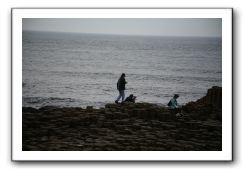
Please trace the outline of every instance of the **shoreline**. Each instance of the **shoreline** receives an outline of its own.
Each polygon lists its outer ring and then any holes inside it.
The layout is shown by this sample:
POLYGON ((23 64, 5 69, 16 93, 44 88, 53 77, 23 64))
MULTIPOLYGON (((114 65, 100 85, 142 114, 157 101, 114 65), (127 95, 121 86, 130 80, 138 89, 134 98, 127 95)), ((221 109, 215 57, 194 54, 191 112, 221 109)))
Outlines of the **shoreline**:
MULTIPOLYGON (((42 105, 35 105, 36 104, 35 101, 33 106, 32 104, 31 106, 31 102, 27 104, 23 104, 22 107, 28 107, 32 108, 39 109, 43 107, 55 107, 59 108, 66 107, 73 108, 77 107, 81 108, 86 109, 87 106, 91 106, 95 109, 105 108, 106 104, 113 104, 114 102, 113 100, 111 103, 111 99, 110 101, 99 103, 101 104, 82 104, 82 102, 80 102, 79 106, 78 104, 74 105, 67 105, 51 104, 45 104, 41 106, 42 105)), ((154 104, 158 106, 165 107, 167 107, 167 103, 166 102, 168 101, 164 100, 163 104, 162 102, 158 102, 142 101, 137 101, 136 99, 136 103, 147 103, 154 104)), ((195 99, 195 101, 192 100, 183 102, 178 102, 180 103, 178 104, 183 106, 189 103, 190 102, 194 102, 198 100, 199 99, 195 99)), ((55 98, 58 99, 62 99, 60 98, 55 98)), ((53 99, 52 97, 49 99, 53 99)), ((36 98, 38 98, 37 96, 36 98)), ((47 97, 46 99, 48 99, 47 97)), ((65 97, 64 99, 66 99, 65 97)), ((69 97, 68 99, 70 99, 69 97)))
POLYGON ((23 138, 23 151, 222 151, 222 107, 221 103, 222 95, 222 87, 214 87, 209 89, 207 95, 195 102, 190 102, 181 108, 181 112, 183 113, 183 117, 178 117, 166 107, 155 105, 157 104, 146 103, 106 104, 104 108, 94 109, 91 105, 85 108, 75 107, 63 107, 47 106, 37 109, 29 107, 23 107, 23 114, 22 118, 23 126, 22 130, 23 138))

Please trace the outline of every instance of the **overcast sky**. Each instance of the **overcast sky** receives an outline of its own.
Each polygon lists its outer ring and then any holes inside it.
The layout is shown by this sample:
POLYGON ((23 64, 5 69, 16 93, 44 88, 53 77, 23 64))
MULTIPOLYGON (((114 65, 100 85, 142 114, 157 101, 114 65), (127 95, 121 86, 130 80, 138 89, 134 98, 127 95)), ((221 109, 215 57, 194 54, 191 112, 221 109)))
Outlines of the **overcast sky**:
POLYGON ((108 34, 136 35, 143 35, 166 36, 192 36, 217 37, 221 37, 222 31, 222 20, 219 18, 183 18, 163 19, 159 18, 141 19, 118 19, 109 19, 104 18, 100 19, 70 19, 42 18, 23 18, 23 30, 43 31, 66 32, 85 33, 108 34))

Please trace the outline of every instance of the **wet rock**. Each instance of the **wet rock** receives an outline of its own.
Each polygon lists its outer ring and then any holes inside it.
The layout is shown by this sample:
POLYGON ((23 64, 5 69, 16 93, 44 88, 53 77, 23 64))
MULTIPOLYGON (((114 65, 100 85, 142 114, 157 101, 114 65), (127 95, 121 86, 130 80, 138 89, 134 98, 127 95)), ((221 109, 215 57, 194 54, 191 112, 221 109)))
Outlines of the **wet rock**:
POLYGON ((221 107, 220 101, 222 96, 222 91, 219 87, 214 87, 208 91, 207 96, 195 102, 191 102, 185 105, 181 111, 184 115, 183 118, 176 118, 175 114, 166 108, 154 104, 146 103, 107 104, 105 108, 95 109, 90 105, 85 109, 79 108, 59 107, 47 106, 39 109, 23 107, 22 121, 23 139, 23 151, 222 151, 222 136, 221 107))
POLYGON ((210 89, 208 89, 207 95, 200 99, 195 102, 191 102, 187 104, 182 109, 188 113, 192 114, 192 117, 196 119, 206 120, 211 119, 222 121, 222 88, 220 87, 215 86, 210 89))
POLYGON ((40 110, 30 107, 23 107, 22 110, 22 112, 27 114, 28 113, 38 113, 39 111, 40 110))
POLYGON ((87 106, 86 109, 86 111, 92 112, 93 110, 93 106, 87 106))

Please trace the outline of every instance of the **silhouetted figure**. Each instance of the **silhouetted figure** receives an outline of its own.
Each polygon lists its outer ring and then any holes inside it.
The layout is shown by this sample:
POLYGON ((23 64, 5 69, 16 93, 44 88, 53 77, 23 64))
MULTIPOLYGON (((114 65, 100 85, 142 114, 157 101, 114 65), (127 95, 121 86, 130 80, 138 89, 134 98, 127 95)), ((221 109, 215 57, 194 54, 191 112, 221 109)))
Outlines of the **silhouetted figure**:
POLYGON ((125 75, 123 72, 121 76, 118 80, 117 85, 117 90, 119 91, 119 95, 115 101, 115 104, 116 102, 118 105, 118 101, 120 100, 121 97, 122 99, 121 103, 122 102, 124 101, 125 94, 124 90, 125 92, 125 84, 127 83, 125 79, 125 75))
POLYGON ((130 102, 135 103, 136 96, 133 95, 133 94, 129 94, 131 95, 125 99, 125 102, 130 102))
POLYGON ((181 114, 181 112, 179 108, 179 104, 178 106, 177 100, 179 97, 178 93, 177 95, 176 93, 173 98, 169 101, 168 105, 169 107, 172 111, 173 112, 176 114, 176 117, 180 117, 184 115, 181 114))
POLYGON ((171 109, 175 109, 178 108, 177 98, 179 98, 179 95, 177 94, 175 94, 173 98, 169 101, 168 105, 171 109))

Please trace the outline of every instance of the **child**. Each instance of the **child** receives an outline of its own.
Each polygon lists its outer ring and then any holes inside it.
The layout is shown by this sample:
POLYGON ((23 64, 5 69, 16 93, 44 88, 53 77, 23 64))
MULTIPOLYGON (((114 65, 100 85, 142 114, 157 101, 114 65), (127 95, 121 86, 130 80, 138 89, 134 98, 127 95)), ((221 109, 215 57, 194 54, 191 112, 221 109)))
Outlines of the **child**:
POLYGON ((173 98, 169 101, 168 105, 171 109, 175 109, 179 107, 178 106, 177 100, 179 97, 178 93, 177 95, 176 93, 173 98))
POLYGON ((129 94, 131 95, 125 99, 125 102, 130 102, 135 103, 136 96, 133 96, 133 94, 129 94))
POLYGON ((178 97, 179 99, 179 95, 177 94, 175 94, 173 98, 169 101, 168 105, 169 107, 172 111, 173 112, 176 114, 176 117, 180 117, 183 116, 183 115, 180 110, 179 107, 178 103, 177 102, 178 97))

